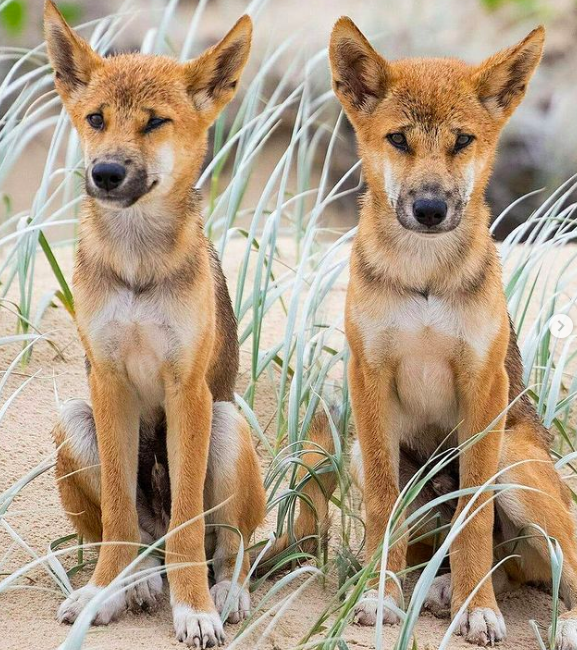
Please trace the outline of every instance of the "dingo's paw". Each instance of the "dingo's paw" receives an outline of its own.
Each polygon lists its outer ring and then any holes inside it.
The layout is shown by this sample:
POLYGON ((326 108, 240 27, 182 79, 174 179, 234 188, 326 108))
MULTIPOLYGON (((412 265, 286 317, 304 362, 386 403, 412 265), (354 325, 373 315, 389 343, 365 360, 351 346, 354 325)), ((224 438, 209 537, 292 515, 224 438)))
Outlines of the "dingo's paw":
POLYGON ((577 619, 559 619, 556 632, 556 644, 555 646, 556 650, 577 650, 577 619))
POLYGON ((225 641, 225 637, 222 623, 216 611, 212 612, 208 612, 196 611, 187 605, 181 604, 175 604, 173 607, 173 615, 174 627, 177 639, 190 647, 203 649, 210 648, 222 645, 225 641))
POLYGON ((450 615, 452 590, 451 583, 451 575, 448 573, 436 577, 431 585, 424 603, 424 608, 436 616, 441 617, 450 615))
POLYGON ((488 608, 478 608, 464 612, 461 616, 457 630, 457 634, 461 634, 468 642, 481 646, 493 645, 505 639, 506 635, 506 626, 502 615, 498 608, 493 609, 488 608))
POLYGON ((163 580, 161 573, 157 573, 128 587, 125 593, 126 606, 133 611, 147 610, 152 609, 156 606, 159 597, 162 593, 163 589, 163 580))
MULTIPOLYGON (((362 600, 357 604, 354 610, 354 615, 353 622, 363 626, 372 626, 376 625, 378 605, 378 594, 377 590, 369 590, 364 596, 362 600)), ((385 595, 384 599, 382 616, 384 624, 393 625, 400 623, 400 616, 391 608, 387 605, 391 605, 398 608, 397 602, 392 595, 385 595)))
MULTIPOLYGON (((163 582, 162 577, 158 572, 144 579, 139 579, 137 574, 134 578, 134 582, 124 587, 119 585, 112 594, 102 603, 96 617, 92 620, 93 625, 106 625, 118 618, 128 609, 135 611, 152 609, 156 605, 157 601, 163 590, 163 582)), ((57 616, 59 622, 71 624, 75 622, 80 613, 86 606, 103 588, 89 583, 85 586, 72 592, 60 607, 57 616)), ((153 566, 159 562, 150 560, 146 566, 153 566)))
MULTIPOLYGON (((70 624, 74 623, 82 611, 97 594, 102 591, 102 588, 89 584, 79 589, 74 591, 70 595, 58 609, 57 617, 60 623, 65 623, 70 624)), ((106 625, 120 616, 126 609, 126 603, 124 594, 120 593, 113 593, 101 606, 96 616, 92 622, 95 625, 106 625)))
POLYGON ((227 622, 233 624, 239 623, 241 621, 246 619, 250 613, 250 596, 248 590, 243 588, 239 585, 227 580, 223 580, 215 584, 210 591, 213 601, 218 612, 222 614, 227 599, 232 592, 232 607, 228 615, 227 622))

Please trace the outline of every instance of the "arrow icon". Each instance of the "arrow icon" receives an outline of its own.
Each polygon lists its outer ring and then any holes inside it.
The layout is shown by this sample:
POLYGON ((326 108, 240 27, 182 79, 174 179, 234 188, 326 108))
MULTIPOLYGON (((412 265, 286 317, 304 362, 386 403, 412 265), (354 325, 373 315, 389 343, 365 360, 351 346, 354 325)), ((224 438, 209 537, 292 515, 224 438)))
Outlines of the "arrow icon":
POLYGON ((574 328, 574 324, 570 317, 565 314, 556 314, 551 317, 548 326, 551 334, 557 338, 562 339, 567 338, 572 332, 574 328))

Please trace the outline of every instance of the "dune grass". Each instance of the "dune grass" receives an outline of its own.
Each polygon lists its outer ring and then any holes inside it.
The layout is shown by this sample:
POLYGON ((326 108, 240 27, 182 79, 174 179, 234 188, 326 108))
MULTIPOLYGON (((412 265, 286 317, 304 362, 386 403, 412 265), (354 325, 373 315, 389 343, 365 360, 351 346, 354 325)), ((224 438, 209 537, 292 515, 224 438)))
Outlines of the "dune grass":
MULTIPOLYGON (((198 182, 204 197, 206 231, 225 258, 233 237, 245 242, 232 298, 239 325, 239 340, 250 352, 250 373, 236 399, 253 430, 267 468, 265 479, 269 508, 277 511, 275 535, 292 530, 304 483, 324 471, 336 471, 339 486, 333 500, 335 534, 329 551, 321 544, 315 557, 302 553, 295 544, 275 565, 286 569, 274 582, 254 577, 252 587, 265 587, 264 595, 229 647, 240 648, 254 629, 267 633, 310 581, 336 575, 338 593, 328 595, 322 616, 308 629, 303 629, 299 647, 347 649, 342 634, 377 567, 381 566, 380 607, 385 579, 399 579, 386 572, 388 550, 403 536, 418 531, 428 511, 408 512, 423 484, 463 450, 446 450, 431 460, 401 493, 383 541, 381 555, 364 565, 362 520, 351 491, 347 465, 350 414, 342 317, 330 312, 330 294, 346 274, 348 245, 356 231, 338 232, 325 226, 326 215, 334 204, 361 187, 358 163, 335 179, 333 160, 345 137, 343 116, 337 117, 331 92, 318 91, 310 81, 317 68, 326 68, 326 51, 305 62, 297 60, 275 81, 275 64, 288 46, 285 42, 270 52, 251 79, 244 79, 240 101, 215 123, 213 153, 198 182), (335 450, 303 480, 297 475, 313 414, 323 408, 330 417, 335 450), (289 135, 253 206, 245 199, 265 148, 288 123, 289 135), (276 402, 273 422, 260 422, 254 410, 263 383, 273 384, 276 402), (278 309, 284 313, 285 327, 271 336, 267 326, 270 314, 278 309), (295 587, 288 596, 282 594, 289 583, 295 587)), ((36 374, 25 379, 12 393, 6 393, 7 380, 28 362, 36 344, 47 340, 58 349, 58 335, 43 331, 43 315, 55 303, 74 316, 74 303, 69 281, 58 263, 63 246, 73 244, 80 199, 81 158, 77 140, 54 92, 44 45, 28 50, 0 47, 0 55, 14 62, 0 86, 0 97, 10 97, 0 128, 0 182, 8 214, 0 226, 0 307, 15 313, 15 331, 3 333, 0 344, 23 346, 0 377, 0 424, 22 390, 35 381, 36 374), (37 133, 50 133, 51 140, 42 179, 27 210, 11 214, 7 174, 37 133), (53 289, 48 295, 35 295, 36 259, 44 254, 53 273, 53 289), (60 241, 50 233, 66 227, 66 238, 60 241)), ((574 243, 575 205, 569 201, 577 181, 571 178, 512 234, 501 248, 506 269, 505 288, 511 313, 519 332, 528 390, 545 422, 557 434, 553 453, 560 469, 572 474, 577 442, 574 413, 577 378, 573 371, 577 350, 573 335, 563 342, 552 337, 547 326, 552 314, 569 312, 577 299, 572 287, 577 249, 563 269, 550 265, 557 248, 574 243)), ((53 466, 54 455, 32 468, 0 496, 0 523, 14 543, 0 558, 0 596, 6 589, 25 588, 22 578, 41 566, 64 596, 70 592, 72 575, 92 568, 95 550, 64 529, 56 540, 46 540, 48 551, 41 555, 19 533, 10 516, 13 500, 34 480, 53 466), (31 559, 8 575, 1 573, 17 546, 31 559)), ((396 650, 420 647, 414 629, 427 592, 455 536, 473 514, 480 494, 519 487, 494 484, 497 477, 475 490, 469 507, 449 529, 440 530, 436 555, 422 571, 403 610, 396 650)), ((190 15, 183 47, 175 50, 168 36, 177 15, 177 2, 170 0, 142 41, 142 52, 167 52, 184 60, 196 52, 195 41, 207 2, 201 0, 190 15)), ((81 27, 82 34, 102 53, 117 44, 131 17, 129 4, 116 14, 81 27)), ((554 581, 551 632, 543 635, 534 627, 541 648, 554 648, 562 554, 555 540, 548 540, 554 581)), ((62 649, 81 648, 97 601, 76 621, 62 649)), ((142 579, 159 568, 140 568, 142 562, 163 540, 139 553, 130 580, 142 579)), ((126 585, 128 570, 98 597, 100 602, 126 585)), ((265 0, 254 0, 247 9, 256 20, 265 0)), ((375 629, 375 647, 383 648, 382 626, 375 629)), ((451 627, 440 647, 446 647, 451 627)))

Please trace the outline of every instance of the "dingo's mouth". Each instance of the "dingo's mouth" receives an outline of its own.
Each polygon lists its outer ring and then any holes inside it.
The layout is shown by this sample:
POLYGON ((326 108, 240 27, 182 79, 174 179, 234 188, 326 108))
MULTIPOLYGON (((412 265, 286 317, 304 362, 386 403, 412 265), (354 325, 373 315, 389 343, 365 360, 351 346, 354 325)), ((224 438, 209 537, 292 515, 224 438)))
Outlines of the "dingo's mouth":
POLYGON ((131 207, 137 203, 141 199, 150 193, 159 184, 159 180, 155 179, 144 191, 136 194, 128 194, 126 191, 115 194, 110 192, 105 194, 99 193, 101 192, 88 191, 88 194, 101 203, 107 205, 126 208, 131 207))

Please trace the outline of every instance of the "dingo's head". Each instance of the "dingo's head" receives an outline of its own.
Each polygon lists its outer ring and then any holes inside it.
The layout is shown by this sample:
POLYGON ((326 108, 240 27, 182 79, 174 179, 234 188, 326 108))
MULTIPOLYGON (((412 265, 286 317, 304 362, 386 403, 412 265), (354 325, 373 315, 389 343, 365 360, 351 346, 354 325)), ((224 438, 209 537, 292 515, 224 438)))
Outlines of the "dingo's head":
POLYGON ((474 201, 481 201, 490 172, 500 131, 523 97, 527 84, 541 57, 545 30, 540 27, 531 32, 523 41, 494 55, 479 65, 469 65, 456 59, 409 59, 389 62, 378 54, 350 19, 341 17, 333 29, 329 51, 334 90, 356 131, 364 172, 370 190, 389 203, 400 228, 427 235, 450 232, 468 217, 467 206, 474 201))
POLYGON ((234 96, 237 84, 248 57, 251 43, 252 24, 249 16, 243 16, 221 41, 195 59, 181 64, 170 57, 135 54, 101 57, 69 27, 52 1, 47 0, 45 6, 45 30, 49 56, 54 70, 56 88, 79 135, 85 159, 87 193, 103 205, 121 208, 170 194, 177 188, 190 188, 196 178, 206 151, 207 131, 222 109, 234 96))

